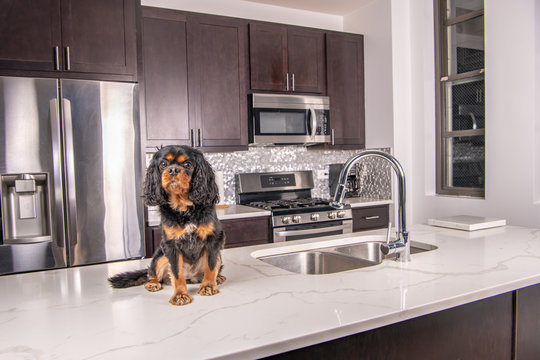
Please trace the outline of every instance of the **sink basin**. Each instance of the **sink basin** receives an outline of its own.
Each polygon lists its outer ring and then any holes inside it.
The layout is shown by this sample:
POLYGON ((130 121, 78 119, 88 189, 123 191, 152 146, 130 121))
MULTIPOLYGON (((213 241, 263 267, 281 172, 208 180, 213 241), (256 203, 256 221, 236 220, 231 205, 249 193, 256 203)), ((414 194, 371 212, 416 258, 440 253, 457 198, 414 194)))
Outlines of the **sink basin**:
POLYGON ((310 251, 303 251, 263 257, 258 258, 259 260, 292 272, 303 274, 327 274, 339 272, 375 265, 376 264, 368 260, 334 253, 329 251, 312 250, 310 251))
MULTIPOLYGON (((379 264, 386 258, 393 258, 394 254, 385 256, 380 249, 381 241, 369 241, 358 243, 299 251, 256 257, 261 261, 294 273, 313 275, 328 274, 367 267, 379 264)), ((410 253, 414 254, 437 249, 437 247, 429 244, 411 241, 410 253)))

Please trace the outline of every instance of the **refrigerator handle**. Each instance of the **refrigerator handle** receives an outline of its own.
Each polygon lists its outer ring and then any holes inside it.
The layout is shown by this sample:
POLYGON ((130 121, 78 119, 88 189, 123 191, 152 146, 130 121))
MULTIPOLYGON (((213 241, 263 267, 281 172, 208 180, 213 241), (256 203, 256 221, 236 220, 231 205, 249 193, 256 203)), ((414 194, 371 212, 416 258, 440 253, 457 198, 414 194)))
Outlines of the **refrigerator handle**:
POLYGON ((64 142, 65 146, 64 151, 66 178, 66 203, 67 235, 69 240, 70 248, 74 246, 78 241, 77 230, 76 190, 75 181, 75 165, 74 156, 73 133, 73 128, 71 106, 71 102, 63 97, 62 102, 64 126, 64 142))
POLYGON ((62 175, 61 136, 59 116, 58 98, 54 98, 49 101, 49 115, 51 129, 52 151, 53 170, 52 179, 52 183, 48 184, 54 188, 54 203, 50 205, 54 212, 50 215, 56 227, 56 245, 61 248, 65 247, 64 227, 63 218, 63 184, 62 175))

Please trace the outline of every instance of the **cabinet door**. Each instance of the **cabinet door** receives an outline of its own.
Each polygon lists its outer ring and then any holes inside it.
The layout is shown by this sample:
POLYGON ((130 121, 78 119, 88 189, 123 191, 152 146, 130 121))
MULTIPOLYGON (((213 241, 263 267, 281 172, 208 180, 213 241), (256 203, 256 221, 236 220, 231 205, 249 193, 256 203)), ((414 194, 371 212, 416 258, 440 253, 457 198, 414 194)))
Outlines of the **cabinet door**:
POLYGON ((359 208, 355 208, 352 210, 353 218, 353 232, 375 229, 388 227, 389 219, 389 205, 382 205, 380 206, 367 207, 359 208))
POLYGON ((365 120, 364 97, 364 80, 363 35, 328 33, 326 38, 327 58, 327 93, 330 98, 330 125, 334 132, 334 145, 341 145, 365 148, 365 120))
POLYGON ((171 10, 143 7, 142 12, 142 22, 143 34, 142 38, 143 58, 143 86, 141 90, 141 113, 145 118, 143 130, 146 132, 147 146, 157 146, 169 144, 191 145, 188 106, 187 42, 187 22, 184 14, 171 10))
POLYGON ((55 49, 58 49, 58 58, 60 59, 61 44, 60 11, 60 0, 0 0, 0 69, 30 70, 45 70, 52 71, 61 65, 56 62, 55 49))
POLYGON ((62 0, 62 33, 64 57, 66 61, 65 70, 76 72, 114 74, 136 74, 136 27, 135 23, 136 11, 136 4, 134 0, 62 0))
POLYGON ((226 238, 225 248, 263 244, 271 242, 270 217, 265 216, 263 217, 258 217, 238 219, 228 220, 223 220, 221 221, 226 238))
POLYGON ((188 36, 189 41, 188 47, 189 91, 190 112, 195 118, 196 146, 207 148, 236 149, 247 148, 247 41, 247 23, 241 20, 212 16, 198 15, 189 17, 188 36))
POLYGON ((288 70, 290 78, 290 87, 292 91, 299 92, 306 92, 323 94, 325 90, 326 79, 324 43, 325 35, 323 31, 311 30, 305 29, 289 28, 287 34, 288 64, 288 70))
POLYGON ((287 91, 287 86, 286 78, 287 70, 287 29, 285 26, 270 24, 251 23, 249 26, 250 36, 250 55, 251 77, 251 89, 259 90, 287 91))

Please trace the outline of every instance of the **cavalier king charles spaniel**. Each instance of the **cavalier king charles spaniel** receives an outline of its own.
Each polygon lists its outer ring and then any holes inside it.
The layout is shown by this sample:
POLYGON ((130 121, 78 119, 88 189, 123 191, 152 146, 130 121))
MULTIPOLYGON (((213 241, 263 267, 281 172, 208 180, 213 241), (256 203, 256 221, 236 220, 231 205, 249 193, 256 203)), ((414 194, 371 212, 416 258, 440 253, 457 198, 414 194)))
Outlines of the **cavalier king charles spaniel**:
POLYGON ((169 302, 174 305, 186 305, 194 301, 187 290, 187 283, 200 283, 199 294, 205 296, 215 295, 219 292, 217 285, 225 282, 225 277, 221 275, 222 261, 220 252, 226 240, 221 225, 217 217, 215 207, 219 199, 218 191, 213 170, 200 151, 187 146, 164 146, 155 153, 147 169, 144 187, 145 204, 151 206, 160 206, 162 238, 160 246, 155 253, 148 269, 138 270, 117 274, 108 279, 113 288, 121 288, 142 285, 149 291, 154 292, 162 289, 162 283, 170 281, 175 289, 169 302))

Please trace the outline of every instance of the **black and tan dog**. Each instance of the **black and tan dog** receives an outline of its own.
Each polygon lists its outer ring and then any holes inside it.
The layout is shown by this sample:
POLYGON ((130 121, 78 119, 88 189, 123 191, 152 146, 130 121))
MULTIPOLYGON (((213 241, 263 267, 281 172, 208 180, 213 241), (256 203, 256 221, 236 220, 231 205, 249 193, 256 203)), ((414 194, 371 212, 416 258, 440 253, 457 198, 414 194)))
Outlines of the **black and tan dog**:
POLYGON ((187 146, 165 146, 155 153, 148 167, 144 187, 145 204, 152 206, 159 206, 161 217, 162 239, 160 247, 155 253, 148 269, 121 273, 108 279, 113 287, 122 288, 145 284, 146 289, 153 292, 162 289, 162 283, 170 280, 175 288, 170 303, 174 305, 185 305, 194 301, 187 290, 186 283, 201 283, 198 293, 205 296, 218 294, 217 286, 226 280, 220 273, 222 268, 221 251, 226 240, 216 213, 215 206, 219 199, 218 191, 213 171, 201 152, 187 146))

